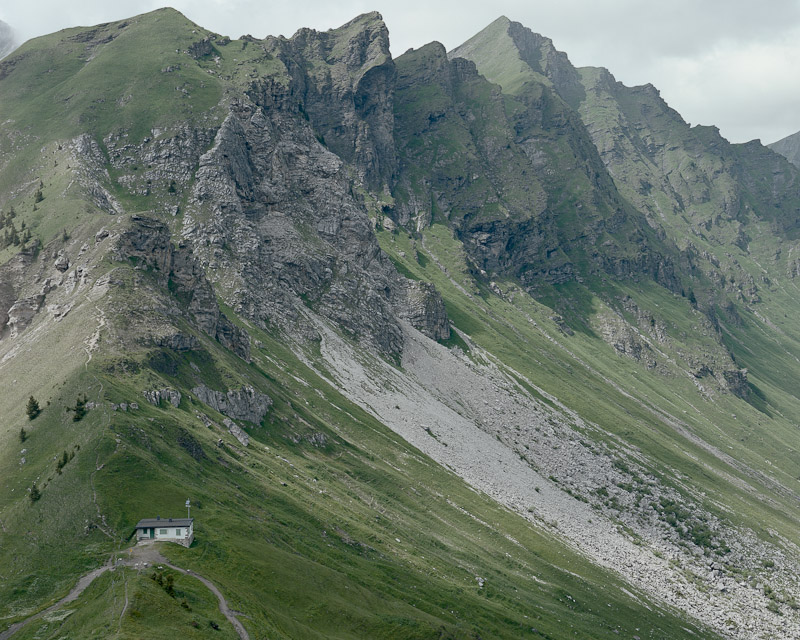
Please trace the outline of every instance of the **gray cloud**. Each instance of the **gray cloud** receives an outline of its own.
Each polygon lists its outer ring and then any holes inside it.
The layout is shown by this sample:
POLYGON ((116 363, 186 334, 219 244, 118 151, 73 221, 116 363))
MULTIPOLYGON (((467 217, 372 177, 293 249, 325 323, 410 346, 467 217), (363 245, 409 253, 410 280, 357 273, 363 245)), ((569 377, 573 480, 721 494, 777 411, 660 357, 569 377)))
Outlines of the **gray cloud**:
MULTIPOLYGON (((776 0, 758 5, 750 0, 674 0, 667 2, 644 2, 640 0, 562 0, 557 3, 540 0, 502 0, 498 2, 407 0, 401 2, 381 0, 344 0, 334 3, 311 0, 176 0, 172 5, 200 25, 233 37, 248 33, 257 37, 269 35, 290 35, 305 25, 320 30, 336 27, 362 12, 380 10, 390 30, 394 56, 437 39, 449 49, 455 47, 503 14, 553 39, 558 48, 567 52, 575 65, 606 66, 624 84, 654 83, 667 101, 691 123, 716 124, 729 139, 737 142, 759 137, 768 143, 800 129, 800 84, 796 70, 800 61, 800 0, 776 0)), ((76 25, 88 25, 127 17, 161 7, 159 0, 84 0, 80 3, 49 0, 11 2, 0 8, 0 19, 11 24, 24 39, 76 25)))

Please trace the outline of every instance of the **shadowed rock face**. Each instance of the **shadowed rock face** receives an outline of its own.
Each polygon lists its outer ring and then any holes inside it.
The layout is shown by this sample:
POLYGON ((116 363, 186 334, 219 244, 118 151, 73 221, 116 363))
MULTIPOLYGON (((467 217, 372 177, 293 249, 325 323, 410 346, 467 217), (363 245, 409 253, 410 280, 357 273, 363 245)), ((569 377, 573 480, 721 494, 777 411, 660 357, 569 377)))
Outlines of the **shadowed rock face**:
POLYGON ((290 74, 293 95, 302 100, 304 111, 320 139, 334 153, 357 168, 360 179, 373 188, 380 188, 391 183, 396 171, 393 134, 393 92, 395 77, 395 67, 389 51, 389 33, 379 13, 373 12, 358 17, 340 28, 325 32, 302 28, 291 39, 267 38, 264 46, 285 64, 290 74))
MULTIPOLYGON (((136 215, 131 218, 130 226, 118 237, 113 249, 113 256, 117 261, 134 261, 136 268, 150 271, 179 298, 187 302, 187 314, 195 326, 244 359, 249 360, 249 337, 246 332, 235 325, 220 311, 212 286, 195 258, 182 247, 176 247, 172 244, 169 229, 164 223, 144 216, 136 215)), ((192 342, 172 335, 168 338, 155 338, 156 343, 179 351, 191 348, 192 342)))
POLYGON ((512 81, 516 89, 513 97, 503 93, 482 74, 484 57, 496 54, 495 36, 459 48, 449 54, 436 42, 397 58, 398 75, 395 102, 395 138, 398 151, 395 220, 404 225, 411 219, 417 227, 445 220, 455 231, 476 266, 487 272, 518 278, 529 288, 572 281, 592 274, 605 273, 622 278, 647 276, 674 290, 680 290, 674 273, 677 252, 671 244, 660 241, 618 192, 580 118, 552 86, 557 81, 575 102, 582 95, 578 75, 564 54, 556 51, 550 41, 508 21, 499 24, 499 33, 507 42, 507 55, 497 67, 500 71, 531 64, 528 74, 512 81))

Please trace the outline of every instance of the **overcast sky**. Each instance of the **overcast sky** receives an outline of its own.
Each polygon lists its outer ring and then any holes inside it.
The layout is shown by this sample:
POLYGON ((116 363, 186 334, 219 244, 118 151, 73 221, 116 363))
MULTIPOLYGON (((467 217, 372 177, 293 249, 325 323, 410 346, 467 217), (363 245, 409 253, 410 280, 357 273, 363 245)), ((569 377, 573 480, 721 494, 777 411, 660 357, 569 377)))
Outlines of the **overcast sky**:
MULTIPOLYGON (((800 130, 800 0, 659 0, 399 0, 340 0, 336 3, 314 0, 173 0, 170 4, 198 24, 233 38, 248 33, 257 37, 292 34, 303 26, 324 30, 341 25, 362 12, 379 10, 389 28, 394 56, 437 39, 451 50, 503 14, 550 38, 578 66, 605 66, 625 85, 651 83, 660 89, 665 100, 692 124, 715 124, 732 143, 759 138, 767 144, 800 130)), ((1 0, 0 18, 15 28, 23 40, 71 26, 93 24, 123 18, 164 6, 160 0, 1 0)))

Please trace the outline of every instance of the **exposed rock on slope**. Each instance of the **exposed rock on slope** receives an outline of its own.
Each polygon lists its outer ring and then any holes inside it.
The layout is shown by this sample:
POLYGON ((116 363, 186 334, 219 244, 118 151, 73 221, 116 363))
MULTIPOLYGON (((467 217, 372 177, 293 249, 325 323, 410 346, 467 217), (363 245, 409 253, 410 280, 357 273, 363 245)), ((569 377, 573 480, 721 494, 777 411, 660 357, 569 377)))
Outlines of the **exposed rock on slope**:
POLYGON ((365 210, 352 194, 344 162, 318 142, 311 127, 299 116, 296 108, 278 105, 268 85, 250 93, 255 102, 245 99, 234 105, 217 135, 213 147, 202 158, 181 235, 224 290, 230 291, 229 304, 258 323, 271 322, 313 338, 314 333, 304 316, 306 306, 334 320, 354 336, 386 354, 402 352, 402 336, 397 325, 393 303, 405 304, 403 280, 377 245, 365 210))
POLYGON ((389 49, 388 30, 376 11, 358 17, 338 29, 322 32, 302 28, 290 39, 266 38, 265 49, 284 63, 291 78, 291 94, 301 100, 302 108, 320 139, 331 151, 358 169, 360 179, 378 190, 392 183, 395 172, 395 159, 393 133, 393 90, 395 70, 389 49))
MULTIPOLYGON (((162 222, 134 214, 127 229, 121 233, 113 248, 113 255, 117 261, 132 261, 138 269, 144 269, 153 272, 162 286, 169 289, 177 296, 186 302, 188 315, 197 327, 245 360, 249 359, 249 338, 246 332, 232 323, 220 310, 212 287, 196 260, 185 248, 172 246, 169 228, 162 222)), ((153 341, 161 342, 161 337, 153 335, 153 341)))
POLYGON ((203 402, 218 412, 231 418, 249 421, 259 426, 273 401, 267 395, 257 392, 251 385, 238 390, 230 390, 225 393, 210 389, 203 384, 192 389, 193 393, 203 402))
MULTIPOLYGON (((658 238, 630 207, 603 166, 587 130, 573 107, 584 96, 579 77, 564 53, 556 51, 551 41, 503 17, 448 55, 453 64, 465 65, 461 58, 471 60, 481 74, 504 89, 498 101, 505 113, 492 117, 493 127, 480 131, 483 146, 504 125, 506 138, 494 141, 493 149, 509 148, 509 144, 523 154, 519 172, 499 172, 500 182, 490 200, 489 212, 499 208, 504 215, 475 227, 475 233, 464 238, 466 246, 475 241, 480 248, 490 237, 505 264, 486 260, 483 265, 486 270, 510 272, 534 288, 542 280, 556 284, 575 280, 602 271, 617 277, 640 277, 643 273, 671 290, 680 290, 675 270, 679 259, 673 245, 658 238), (524 192, 538 180, 545 196, 536 200, 524 192), (536 213, 515 229, 511 223, 520 217, 519 210, 536 213), (520 199, 516 202, 509 200, 512 194, 520 199)), ((498 166, 498 158, 488 158, 490 166, 498 166)), ((501 166, 512 166, 507 159, 501 166)), ((479 175, 488 173, 482 166, 479 175)))

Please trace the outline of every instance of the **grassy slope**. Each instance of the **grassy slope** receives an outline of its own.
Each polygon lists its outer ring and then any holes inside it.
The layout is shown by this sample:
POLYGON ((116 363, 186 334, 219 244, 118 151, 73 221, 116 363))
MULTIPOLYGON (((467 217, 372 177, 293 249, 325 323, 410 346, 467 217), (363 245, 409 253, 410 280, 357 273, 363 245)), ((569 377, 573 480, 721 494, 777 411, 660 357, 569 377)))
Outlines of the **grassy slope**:
MULTIPOLYGON (((249 366, 206 340, 206 352, 178 357, 173 377, 145 368, 126 376, 103 373, 119 362, 97 354, 85 373, 73 376, 30 429, 28 463, 17 471, 6 458, 8 478, 24 488, 31 476, 49 477, 55 464, 48 453, 80 443, 74 459, 43 488, 42 499, 33 504, 4 492, 2 566, 20 568, 2 587, 3 617, 10 622, 67 590, 79 573, 102 561, 104 554, 125 546, 132 526, 144 514, 176 515, 187 494, 195 504, 197 543, 190 549, 164 548, 169 558, 216 581, 234 607, 251 617, 243 621, 252 632, 275 637, 429 637, 442 631, 445 637, 517 637, 534 626, 542 637, 563 637, 565 623, 577 637, 609 638, 646 629, 645 637, 674 638, 687 623, 656 607, 648 612, 626 594, 617 579, 594 567, 549 536, 467 488, 459 479, 431 462, 318 379, 272 336, 252 330, 262 344, 249 366), (276 404, 262 427, 250 427, 251 446, 245 451, 221 429, 204 427, 195 414, 202 410, 219 423, 221 417, 192 400, 185 391, 199 375, 188 363, 194 362, 206 382, 217 387, 249 381, 271 395, 276 404), (104 405, 76 424, 64 416, 59 406, 81 388, 93 398, 102 382, 104 405), (179 409, 146 405, 140 391, 155 383, 183 389, 185 397, 179 409), (101 522, 81 504, 91 503, 90 478, 111 538, 84 524, 101 522), (108 402, 139 400, 141 409, 126 413, 109 411, 108 402), (188 435, 204 452, 194 458, 177 443, 188 435), (26 531, 41 528, 38 548, 26 548, 26 531), (60 547, 57 563, 45 562, 60 547), (487 579, 480 590, 476 575, 487 579)), ((126 571, 85 592, 69 618, 47 622, 44 638, 101 629, 106 637, 135 637, 144 631, 166 639, 214 616, 201 589, 181 584, 194 611, 189 612, 148 581, 126 571), (126 587, 131 604, 120 620, 126 587)), ((17 411, 4 433, 10 439, 24 422, 22 392, 12 401, 17 411)))
MULTIPOLYGON (((545 637, 616 637, 615 631, 645 637, 680 638, 687 623, 667 613, 647 610, 623 592, 619 581, 470 490, 315 378, 275 337, 252 331, 263 343, 252 365, 245 365, 206 341, 207 357, 182 356, 177 376, 160 377, 151 370, 113 378, 107 368, 120 362, 97 357, 87 370, 79 347, 91 309, 87 308, 35 350, 65 363, 51 387, 42 383, 41 369, 19 364, 12 377, 32 375, 3 399, 1 476, 6 484, 0 504, 2 566, 9 568, 0 590, 1 614, 9 623, 66 591, 77 576, 123 544, 133 523, 144 515, 173 513, 189 495, 196 505, 198 544, 191 550, 169 549, 169 557, 212 578, 230 598, 233 607, 250 615, 247 628, 274 637, 431 637, 443 627, 445 637, 467 637, 477 628, 486 637, 515 637, 533 626, 545 637), (250 381, 277 400, 265 426, 249 429, 253 440, 245 455, 215 445, 218 439, 237 445, 226 433, 204 427, 194 414, 201 408, 186 397, 179 409, 146 406, 140 390, 155 385, 191 388, 191 357, 207 382, 220 389, 250 381), (83 391, 103 402, 140 401, 141 410, 126 414, 98 408, 77 424, 62 409, 83 391), (31 427, 26 464, 20 467, 15 438, 25 420, 22 409, 30 389, 52 403, 31 427), (198 462, 176 443, 188 432, 207 456, 198 462), (34 505, 20 496, 36 477, 44 486, 42 499, 34 505), (87 524, 98 524, 91 482, 112 538, 87 524), (64 449, 77 452, 61 475, 55 472, 55 459, 64 449), (323 432, 329 445, 315 448, 306 437, 323 432), (483 590, 477 589, 476 574, 488 580, 483 590)), ((603 376, 689 422, 706 439, 726 449, 749 437, 744 458, 797 490, 795 479, 780 471, 796 464, 791 420, 775 413, 759 436, 750 436, 767 415, 727 395, 703 402, 688 379, 658 377, 619 357, 586 327, 566 339, 549 319, 553 309, 520 295, 514 305, 503 301, 467 277, 460 248, 443 226, 425 231, 426 244, 475 295, 467 298, 431 261, 415 260, 408 236, 381 234, 382 245, 407 272, 437 283, 457 327, 580 413, 643 448, 658 469, 673 469, 695 479, 696 487, 733 509, 732 520, 795 535, 796 507, 780 497, 773 506, 722 482, 713 473, 724 465, 678 436, 635 401, 612 389, 603 376), (550 342, 545 332, 564 344, 593 370, 550 342), (530 315, 545 333, 531 326, 530 315)), ((153 55, 138 58, 149 73, 120 69, 119 84, 94 106, 91 93, 73 98, 85 101, 74 113, 93 114, 83 122, 63 118, 54 104, 70 75, 81 74, 91 88, 99 76, 89 68, 137 26, 135 19, 127 27, 105 26, 102 37, 117 29, 119 37, 96 48, 94 61, 86 62, 86 43, 75 44, 63 78, 33 111, 55 123, 40 139, 64 139, 88 127, 100 137, 118 125, 115 98, 133 94, 130 125, 143 137, 162 108, 189 118, 209 108, 223 93, 205 66, 233 84, 244 83, 248 72, 239 57, 257 47, 236 41, 219 48, 221 64, 178 56, 184 88, 200 100, 194 107, 160 69, 173 54, 153 44, 153 55), (157 83, 128 91, 130 73, 157 83), (137 97, 151 91, 162 103, 153 110, 137 97)), ((79 600, 79 612, 45 630, 48 637, 103 628, 124 638, 158 630, 164 637, 190 631, 191 615, 143 577, 127 577, 134 604, 120 621, 122 579, 108 576, 79 600)), ((770 374, 769 363, 784 357, 783 344, 752 321, 729 329, 730 339, 752 347, 753 381, 783 416, 796 415, 796 399, 785 376, 770 374)), ((619 288, 649 309, 658 304, 674 322, 676 335, 693 327, 687 302, 660 289, 634 285, 619 288)), ((551 290, 550 306, 571 299, 564 315, 577 326, 605 303, 584 286, 551 290)), ((31 135, 22 85, 0 109, 31 135)), ((188 44, 201 38, 175 13, 150 14, 188 44)), ((74 222, 42 207, 40 217, 45 239, 74 222)), ((45 54, 33 53, 23 61, 33 73, 45 73, 50 64, 45 54)), ((18 157, 27 172, 39 162, 32 141, 18 157)), ((211 617, 213 605, 192 604, 202 618, 211 617)), ((195 603, 208 595, 183 585, 195 603)), ((17 185, 21 176, 6 171, 2 179, 17 185)), ((794 308, 788 295, 781 298, 787 312, 794 308)))
MULTIPOLYGON (((566 624, 576 637, 613 637, 646 628, 650 637, 678 638, 691 624, 653 605, 650 611, 626 593, 618 580, 467 487, 316 379, 272 336, 251 331, 264 345, 247 366, 205 339, 206 355, 181 356, 175 377, 136 365, 137 360, 151 361, 153 353, 120 353, 105 329, 91 363, 81 346, 97 328, 97 311, 87 299, 30 346, 29 355, 9 361, 2 373, 15 383, 3 398, 0 563, 4 568, 0 594, 0 615, 6 624, 25 617, 65 594, 79 576, 128 544, 132 525, 144 515, 171 514, 191 496, 197 521, 197 546, 164 550, 176 562, 199 571, 217 583, 254 633, 275 637, 471 637, 476 631, 487 637, 515 637, 534 627, 541 637, 563 637, 566 624), (204 427, 195 414, 202 409, 219 424, 222 417, 193 403, 188 393, 199 375, 209 385, 222 390, 249 382, 272 396, 276 404, 264 426, 250 428, 253 441, 245 453, 225 431, 204 427), (166 386, 181 388, 185 397, 180 409, 148 406, 141 389, 166 386), (65 410, 81 392, 102 405, 77 424, 65 410), (22 410, 30 392, 43 402, 43 414, 29 424, 22 410), (111 411, 110 402, 139 401, 136 412, 111 411), (36 480, 42 499, 31 504, 26 491, 36 480), (59 475, 56 464, 63 451, 75 454, 59 475), (30 432, 24 444, 17 440, 22 426, 30 432), (480 590, 476 575, 488 581, 480 590)), ((253 65, 280 73, 280 66, 253 43, 238 41, 214 45, 220 60, 190 58, 163 48, 174 37, 183 48, 207 34, 170 10, 102 27, 86 39, 78 29, 30 43, 7 82, 2 109, 22 137, 6 136, 16 162, 1 174, 4 185, 31 185, 8 200, 43 242, 58 242, 64 228, 75 248, 91 240, 98 226, 117 223, 87 211, 58 143, 87 130, 98 139, 127 126, 133 139, 186 119, 214 123, 213 105, 224 88, 246 85, 253 65), (46 92, 32 99, 20 77, 47 73, 46 92), (135 55, 135 68, 115 68, 120 64, 133 64, 128 47, 143 37, 149 45, 135 55), (33 210, 36 177, 44 181, 44 200, 33 210), (73 82, 87 89, 59 106, 73 82), (114 67, 111 84, 100 81, 108 64, 114 67), (32 131, 39 118, 50 128, 32 131), (179 64, 180 70, 162 73, 160 69, 179 64), (66 51, 55 65, 54 51, 66 51)), ((126 571, 101 577, 74 605, 75 614, 32 625, 21 636, 59 637, 65 634, 140 637, 143 633, 163 637, 194 633, 192 621, 204 624, 215 615, 202 589, 178 584, 193 610, 189 612, 144 577, 126 571)), ((106 309, 109 323, 124 321, 121 309, 140 306, 147 277, 138 284, 119 270, 116 276, 126 283, 106 309)), ((123 204, 135 211, 148 205, 118 191, 123 204)))
MULTIPOLYGON (((773 418, 730 394, 717 394, 705 400, 688 376, 649 373, 640 365, 619 355, 585 325, 571 336, 563 335, 551 318, 553 309, 524 295, 510 282, 502 285, 509 293, 518 290, 511 303, 477 287, 468 274, 462 250, 447 229, 437 224, 425 233, 425 247, 446 267, 452 279, 472 295, 468 298, 430 259, 424 268, 409 256, 415 255, 408 235, 383 232, 379 235, 383 248, 416 277, 432 281, 443 294, 452 321, 472 339, 574 410, 647 453, 653 471, 671 485, 681 488, 681 478, 690 478, 693 492, 704 492, 703 505, 732 523, 751 526, 767 540, 769 527, 793 540, 799 518, 794 499, 775 495, 771 488, 723 462, 685 438, 653 414, 648 406, 682 421, 703 440, 777 480, 795 492, 800 492, 798 480, 788 471, 797 466, 797 439, 792 420, 774 412, 773 418), (746 481, 759 490, 755 496, 724 479, 724 473, 746 481)), ((656 286, 644 284, 613 288, 615 295, 628 294, 644 308, 657 308, 675 336, 690 335, 696 327, 687 301, 656 286)), ((602 299, 578 284, 554 289, 551 305, 567 296, 573 301, 572 313, 584 323, 606 307, 602 299), (583 300, 584 307, 574 308, 575 301, 583 300)), ((796 415, 796 399, 754 373, 752 382, 796 415)), ((687 343, 688 349, 708 348, 699 337, 687 343)), ((765 349, 765 361, 775 349, 765 349)))
MULTIPOLYGON (((722 285, 712 279, 698 280, 701 298, 723 304, 728 293, 737 303, 743 323, 734 323, 721 312, 724 340, 739 366, 747 367, 753 391, 750 405, 726 393, 703 399, 690 378, 676 369, 671 376, 644 372, 641 367, 617 354, 592 331, 593 320, 625 294, 668 326, 675 359, 698 353, 720 351, 713 334, 703 337, 701 319, 685 300, 648 283, 611 284, 594 279, 559 287, 539 297, 540 305, 517 294, 514 305, 503 304, 494 296, 466 300, 435 268, 419 274, 419 264, 403 263, 419 277, 433 278, 444 294, 457 325, 461 318, 464 330, 581 413, 643 449, 665 469, 679 469, 710 496, 731 508, 728 518, 755 527, 766 538, 772 526, 794 540, 798 515, 794 499, 779 498, 762 483, 749 479, 776 503, 765 503, 718 479, 718 471, 743 478, 741 473, 692 445, 642 406, 651 406, 685 422, 696 435, 798 493, 800 486, 791 470, 796 468, 799 445, 793 418, 798 413, 798 396, 791 384, 798 354, 794 325, 786 320, 795 312, 794 283, 786 278, 786 262, 771 258, 782 241, 770 221, 790 217, 795 206, 792 194, 767 196, 769 180, 750 158, 758 152, 743 145, 730 147, 712 128, 689 128, 676 113, 665 108, 652 87, 628 89, 614 84, 612 77, 603 69, 582 69, 586 95, 580 111, 604 160, 613 166, 615 182, 624 196, 649 214, 682 249, 690 242, 695 255, 705 251, 721 263, 722 285), (761 282, 764 275, 774 280, 766 286, 759 284, 760 305, 749 306, 736 296, 752 282, 761 282), (554 309, 576 330, 575 336, 562 336, 548 319, 554 309), (556 348, 521 312, 536 318, 537 324, 567 349, 556 348), (736 246, 743 223, 748 225, 748 250, 736 246), (467 314, 476 302, 487 310, 487 315, 467 314), (635 398, 628 398, 603 381, 610 380, 635 398), (737 162, 746 166, 751 173, 743 174, 737 162), (529 346, 519 349, 519 335, 529 346)), ((457 50, 474 60, 482 74, 519 96, 535 71, 500 62, 519 58, 506 34, 507 21, 499 20, 457 50)), ((427 241, 454 274, 465 271, 447 231, 432 229, 427 241)), ((394 245, 383 240, 383 246, 392 253, 394 245)))

